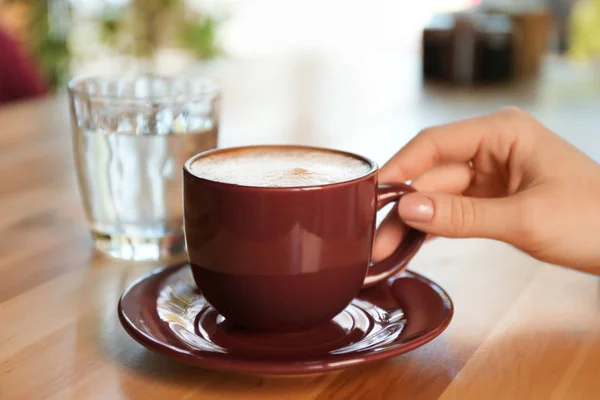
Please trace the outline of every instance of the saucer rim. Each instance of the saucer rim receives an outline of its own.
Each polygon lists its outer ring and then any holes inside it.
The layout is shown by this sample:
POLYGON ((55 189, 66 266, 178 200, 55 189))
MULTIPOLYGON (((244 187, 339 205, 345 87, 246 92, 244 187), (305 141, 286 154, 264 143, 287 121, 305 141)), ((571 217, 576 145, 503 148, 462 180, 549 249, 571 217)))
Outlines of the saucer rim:
POLYGON ((199 350, 184 349, 170 345, 139 329, 125 313, 122 303, 132 290, 145 281, 156 275, 163 273, 168 276, 176 273, 190 264, 185 262, 176 265, 161 267, 146 274, 137 279, 126 288, 118 300, 117 313, 121 325, 129 336, 145 348, 157 354, 191 366, 224 372, 250 375, 273 376, 291 376, 317 374, 345 369, 352 366, 363 365, 402 355, 426 344, 438 337, 449 326, 454 314, 454 304, 447 292, 438 284, 422 275, 412 271, 406 270, 385 280, 386 283, 399 278, 407 278, 416 279, 424 283, 440 297, 448 314, 436 327, 425 332, 404 338, 407 343, 396 348, 379 351, 369 351, 361 353, 350 353, 342 355, 336 355, 336 360, 332 362, 319 358, 311 361, 308 365, 306 361, 269 361, 245 360, 235 355, 231 358, 215 357, 213 353, 199 350))

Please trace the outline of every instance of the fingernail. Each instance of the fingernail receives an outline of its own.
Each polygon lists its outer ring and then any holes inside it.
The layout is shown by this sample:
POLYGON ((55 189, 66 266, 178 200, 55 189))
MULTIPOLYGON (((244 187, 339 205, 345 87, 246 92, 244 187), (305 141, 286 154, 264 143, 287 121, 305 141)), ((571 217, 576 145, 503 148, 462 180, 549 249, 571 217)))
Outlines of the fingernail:
POLYGON ((433 203, 429 198, 417 193, 409 194, 401 198, 398 208, 400 217, 405 221, 422 222, 429 222, 432 220, 434 213, 434 208, 433 203))

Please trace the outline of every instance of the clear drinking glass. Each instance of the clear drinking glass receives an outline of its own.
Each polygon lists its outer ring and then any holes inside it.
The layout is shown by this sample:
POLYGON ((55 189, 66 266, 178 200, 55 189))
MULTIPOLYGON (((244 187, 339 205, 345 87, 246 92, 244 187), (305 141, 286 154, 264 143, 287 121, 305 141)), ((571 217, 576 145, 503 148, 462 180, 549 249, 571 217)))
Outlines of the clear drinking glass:
POLYGON ((150 76, 81 78, 70 81, 69 88, 77 174, 85 211, 90 224, 95 246, 100 251, 116 258, 135 260, 155 260, 173 257, 185 253, 182 210, 182 165, 192 155, 216 147, 218 138, 220 93, 213 81, 203 78, 150 76))

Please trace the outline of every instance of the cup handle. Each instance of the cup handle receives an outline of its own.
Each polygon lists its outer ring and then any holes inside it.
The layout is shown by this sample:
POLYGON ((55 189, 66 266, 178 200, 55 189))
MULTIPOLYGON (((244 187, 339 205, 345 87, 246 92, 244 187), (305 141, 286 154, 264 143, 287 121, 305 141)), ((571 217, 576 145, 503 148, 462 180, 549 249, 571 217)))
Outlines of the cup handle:
MULTIPOLYGON (((408 232, 396 249, 388 258, 376 263, 372 263, 363 284, 363 288, 370 287, 393 275, 397 274, 406 269, 408 263, 416 253, 426 239, 426 234, 415 229, 409 228, 408 232)), ((414 188, 405 184, 396 184, 392 185, 379 185, 377 189, 377 209, 378 211, 391 202, 398 202, 402 196, 408 193, 415 192, 414 188)))

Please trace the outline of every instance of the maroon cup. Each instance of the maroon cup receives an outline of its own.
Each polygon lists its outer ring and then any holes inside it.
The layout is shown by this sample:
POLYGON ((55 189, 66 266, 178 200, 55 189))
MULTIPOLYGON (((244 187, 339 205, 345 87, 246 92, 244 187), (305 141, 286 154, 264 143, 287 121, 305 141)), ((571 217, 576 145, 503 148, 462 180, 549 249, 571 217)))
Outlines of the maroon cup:
POLYGON ((410 229, 398 248, 385 260, 371 264, 371 253, 376 224, 376 212, 387 204, 398 201, 402 195, 414 191, 410 186, 402 184, 378 186, 378 165, 367 158, 341 151, 301 146, 250 146, 206 151, 191 158, 184 164, 184 219, 188 256, 195 282, 209 303, 230 323, 254 330, 286 332, 307 329, 328 321, 341 312, 364 287, 371 286, 403 270, 425 240, 425 233, 410 229), (256 187, 217 182, 197 177, 190 172, 190 166, 198 158, 220 152, 234 153, 251 147, 280 151, 284 149, 299 149, 328 151, 360 159, 372 166, 369 172, 353 180, 317 186, 299 187, 256 187))

